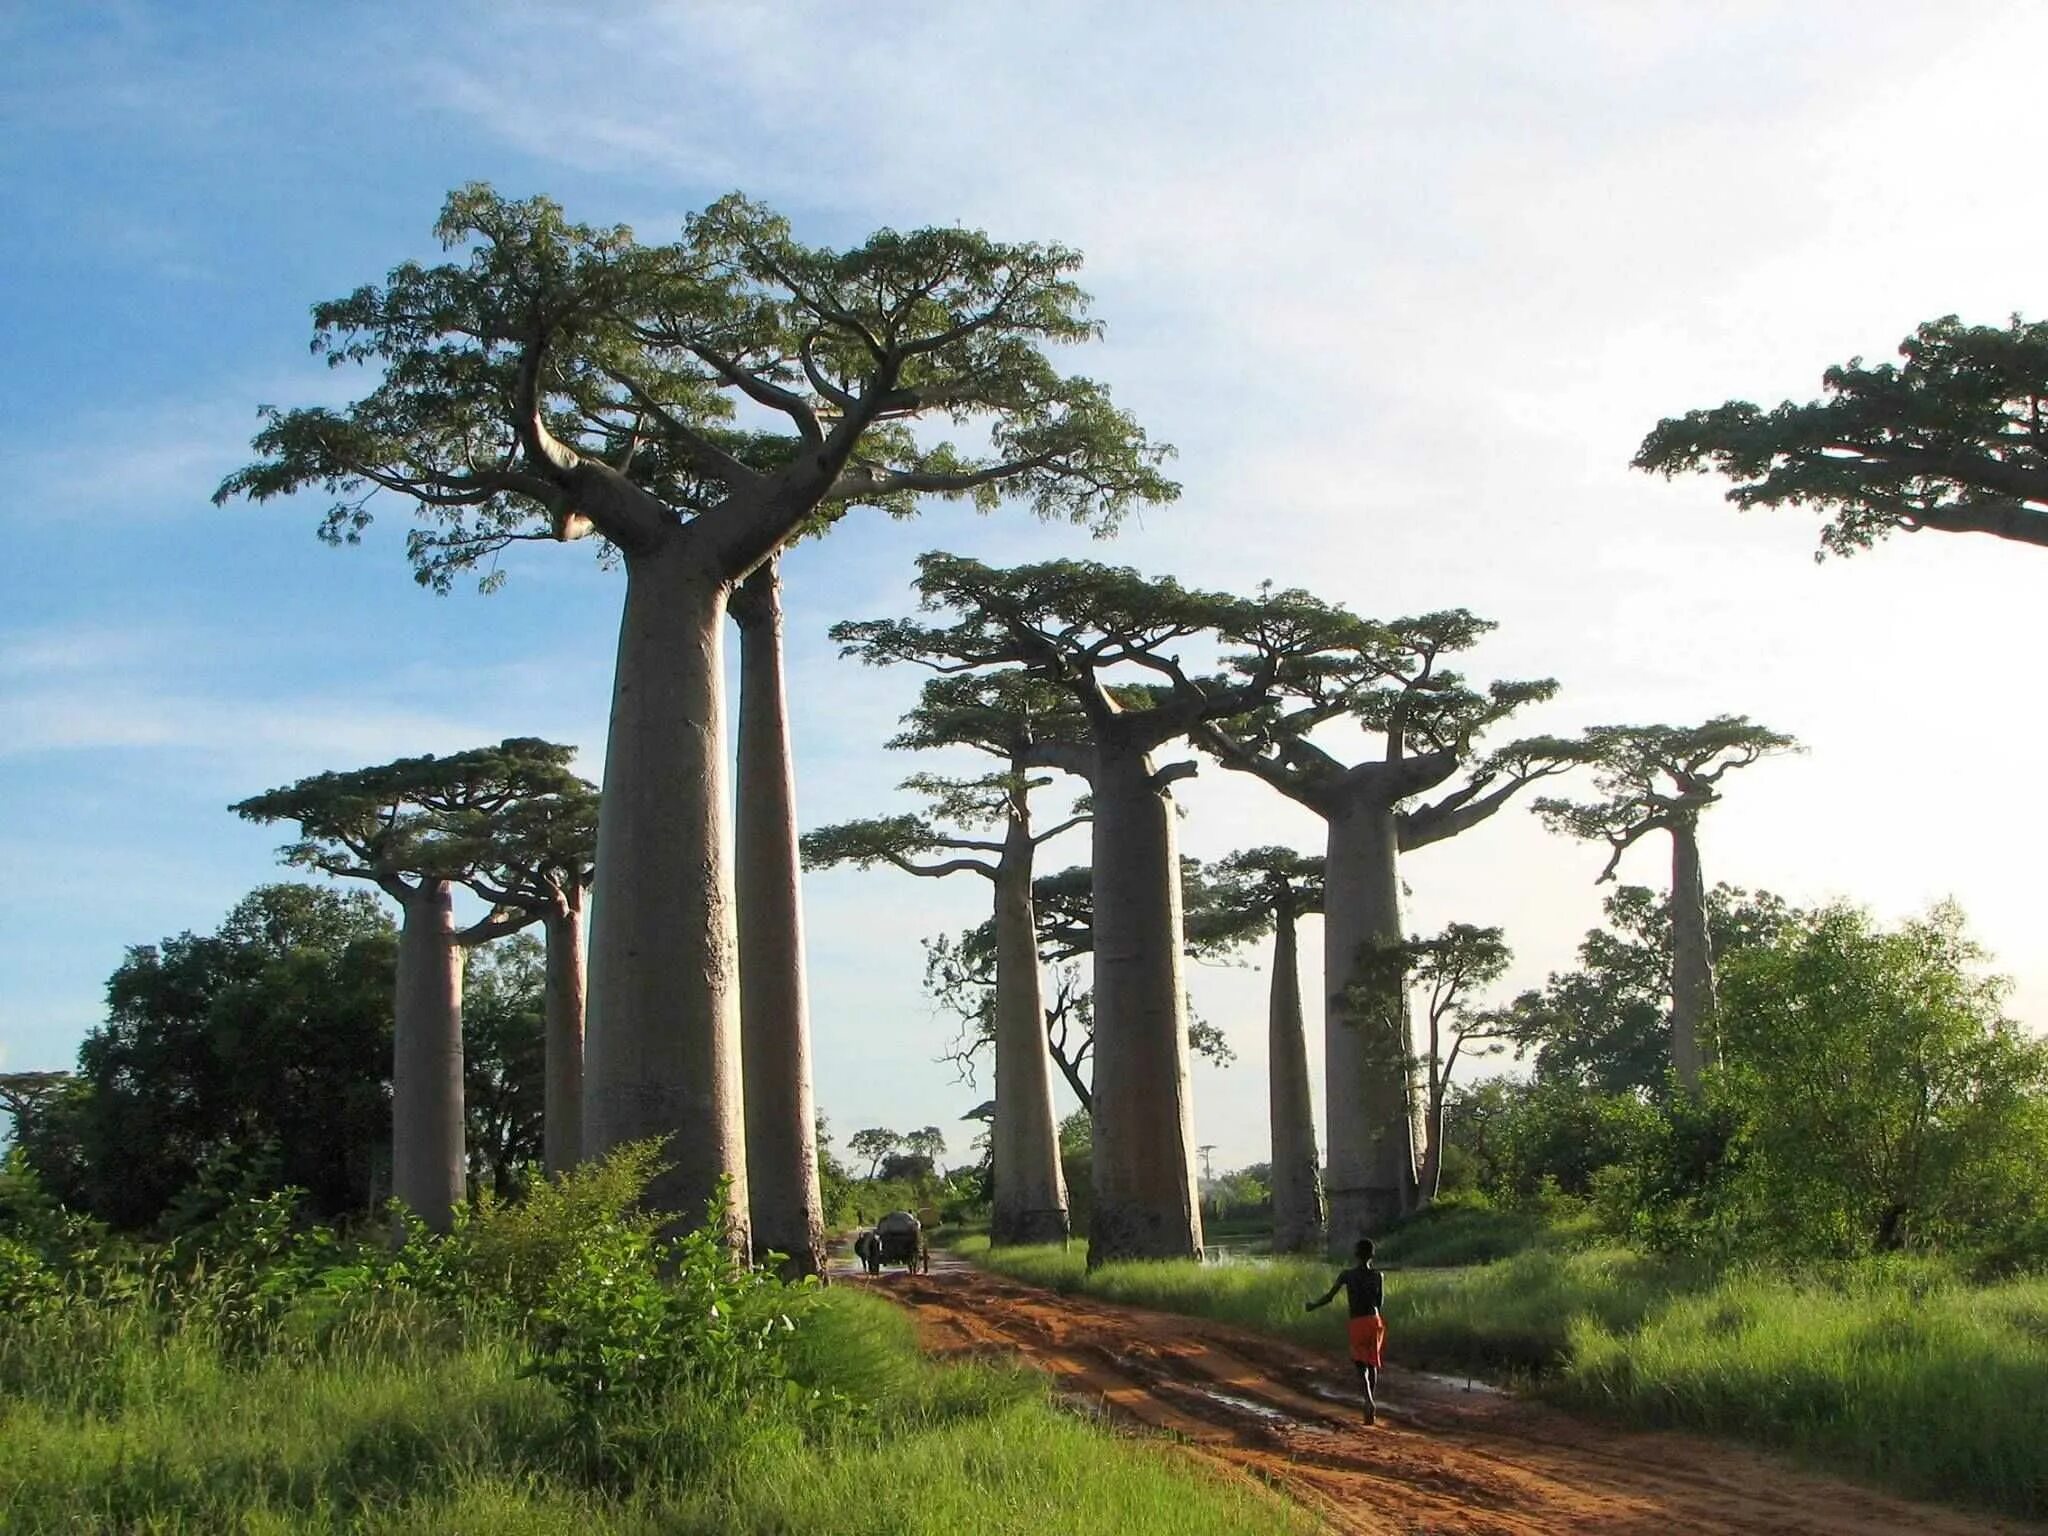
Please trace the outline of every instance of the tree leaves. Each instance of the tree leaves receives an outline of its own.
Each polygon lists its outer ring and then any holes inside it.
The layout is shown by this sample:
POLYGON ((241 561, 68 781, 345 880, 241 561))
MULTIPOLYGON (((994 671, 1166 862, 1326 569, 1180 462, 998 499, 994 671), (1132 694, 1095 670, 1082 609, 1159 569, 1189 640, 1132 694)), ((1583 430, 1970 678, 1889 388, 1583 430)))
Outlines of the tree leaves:
POLYGON ((2007 327, 1964 326, 1952 315, 1922 325, 1899 345, 1905 363, 1866 366, 1859 357, 1825 371, 1824 398, 1802 404, 1788 400, 1768 411, 1740 399, 1659 422, 1640 446, 1632 466, 1668 476, 1711 469, 1736 481, 1726 498, 1739 507, 1808 506, 1827 512, 1818 555, 1854 553, 1903 528, 1986 533, 2025 543, 2048 545, 2048 325, 2013 318, 2007 327))

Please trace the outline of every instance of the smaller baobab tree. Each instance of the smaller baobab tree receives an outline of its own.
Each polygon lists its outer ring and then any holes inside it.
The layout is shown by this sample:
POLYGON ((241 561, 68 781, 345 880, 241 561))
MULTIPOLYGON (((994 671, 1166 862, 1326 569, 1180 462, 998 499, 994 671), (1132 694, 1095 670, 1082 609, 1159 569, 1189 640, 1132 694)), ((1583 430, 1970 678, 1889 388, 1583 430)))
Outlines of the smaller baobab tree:
POLYGON ((1299 917, 1321 911, 1324 860, 1283 847, 1259 847, 1232 854, 1211 869, 1211 899, 1202 924, 1219 946, 1247 942, 1269 930, 1275 935, 1269 999, 1269 1098, 1274 1252, 1321 1252, 1327 1243, 1326 1216, 1308 1066, 1299 971, 1297 930, 1299 917))
POLYGON ((238 803, 230 808, 249 821, 297 823, 301 837, 281 850, 286 862, 334 876, 373 882, 402 908, 394 1011, 392 1193, 435 1229, 446 1229, 466 1190, 461 999, 465 951, 537 922, 536 911, 496 904, 474 924, 456 926, 453 887, 505 873, 485 844, 484 829, 530 802, 563 794, 569 748, 518 737, 492 747, 438 757, 429 755, 346 772, 325 772, 238 803))
POLYGON ((1550 699, 1558 686, 1551 680, 1497 680, 1481 685, 1458 670, 1458 659, 1496 626, 1462 609, 1376 622, 1304 598, 1299 623, 1313 644, 1288 636, 1285 652, 1260 633, 1224 631, 1241 649, 1232 662, 1241 674, 1276 678, 1259 708, 1198 727, 1194 740, 1227 767, 1248 772, 1325 820, 1324 969, 1329 1224, 1332 1247, 1346 1253, 1353 1239, 1415 1210, 1419 1200, 1420 1093, 1406 1066, 1413 1060, 1412 1020, 1398 971, 1383 974, 1377 956, 1404 943, 1399 856, 1473 829, 1533 783, 1570 767, 1582 748, 1554 737, 1527 737, 1485 753, 1475 749, 1480 737, 1523 708, 1550 699), (1341 745, 1343 735, 1364 736, 1364 752, 1341 745))
POLYGON ((1041 713, 1058 714, 1062 701, 1019 676, 1006 679, 934 679, 894 745, 984 744, 1006 760, 1006 770, 969 780, 917 774, 902 787, 925 798, 928 812, 849 822, 807 833, 801 844, 806 865, 814 869, 849 863, 865 869, 881 863, 929 879, 969 873, 989 881, 993 895, 992 942, 994 971, 989 1023, 996 1059, 991 1145, 993 1178, 992 1243, 1001 1244, 1064 1241, 1068 1235, 1067 1197, 1061 1170, 1041 1016, 1043 1010, 1032 890, 1037 848, 1086 820, 1073 815, 1040 832, 1032 828, 1030 792, 1051 781, 1020 766, 1034 737, 1031 695, 1043 695, 1041 713))
POLYGON ((1697 726, 1604 726, 1588 729, 1584 739, 1601 798, 1581 802, 1550 797, 1534 807, 1552 829, 1610 846, 1611 854, 1596 883, 1614 880, 1623 853, 1646 835, 1662 830, 1671 836, 1671 1064, 1684 1090, 1697 1094, 1704 1069, 1713 1062, 1714 966, 1698 838, 1699 816, 1721 798, 1720 783, 1729 771, 1749 766, 1766 756, 1799 749, 1795 740, 1739 716, 1724 714, 1697 726))
POLYGON ((541 927, 545 942, 543 1161, 549 1175, 567 1171, 582 1160, 583 1065, 586 993, 584 939, 587 891, 593 879, 598 808, 597 790, 566 768, 574 749, 537 742, 520 742, 526 791, 518 800, 492 808, 471 807, 449 817, 448 833, 461 844, 462 883, 503 913, 525 913, 541 927))

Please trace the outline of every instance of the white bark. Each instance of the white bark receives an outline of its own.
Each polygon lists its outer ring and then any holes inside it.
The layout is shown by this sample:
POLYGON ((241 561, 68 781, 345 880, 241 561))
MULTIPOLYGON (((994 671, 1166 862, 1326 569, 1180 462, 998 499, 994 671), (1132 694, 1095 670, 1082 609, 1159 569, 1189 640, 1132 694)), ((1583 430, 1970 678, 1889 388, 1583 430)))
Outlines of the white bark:
POLYGON ((465 954, 456 941, 452 889, 446 880, 423 880, 402 898, 403 918, 398 950, 394 1022, 392 1166, 393 1194, 435 1231, 448 1231, 455 1208, 465 1199, 465 1140, 461 996, 465 954))
POLYGON ((1348 1000, 1369 974, 1365 965, 1377 945, 1402 942, 1397 823, 1393 806, 1382 797, 1360 797, 1336 808, 1329 817, 1325 883, 1326 1077, 1330 1253, 1344 1257, 1360 1236, 1374 1234, 1415 1207, 1417 1182, 1409 1059, 1411 1054, 1406 987, 1381 988, 1378 998, 1361 1007, 1348 1000))
POLYGON ((1011 810, 995 881, 996 972, 994 1008, 995 1084, 991 1145, 993 1169, 992 1245, 1065 1242, 1070 1234, 1070 1219, 1053 1106, 1032 893, 1035 852, 1025 793, 1020 789, 1011 796, 1011 810))
POLYGON ((571 881, 566 888, 564 905, 544 919, 546 958, 544 1013, 544 1166, 548 1174, 559 1174, 577 1166, 582 1160, 583 1080, 586 992, 582 887, 571 881))
POLYGON ((1095 1040, 1092 1207, 1089 1266, 1120 1259, 1200 1257, 1203 1243, 1194 1154, 1184 993, 1181 974, 1182 910, 1172 795, 1155 779, 1149 754, 1112 743, 1099 745, 1092 779, 1095 1040))
POLYGON ((1269 1105, 1271 1132, 1271 1178, 1273 1197, 1273 1248, 1276 1253, 1320 1252, 1325 1244, 1325 1211, 1316 1145, 1311 1087, 1306 1053, 1295 912, 1283 903, 1275 913, 1275 938, 1269 1012, 1269 1105))
POLYGON ((1671 911, 1673 952, 1671 1040, 1672 1062, 1680 1083, 1689 1093, 1698 1094, 1704 1069, 1715 1060, 1711 1029, 1716 1005, 1715 982, 1704 884, 1698 847, 1696 821, 1682 816, 1671 823, 1672 851, 1671 911))
POLYGON ((644 553, 630 554, 601 803, 593 903, 584 1089, 585 1156, 598 1156, 628 1140, 663 1137, 669 1170, 649 1189, 648 1202, 686 1226, 698 1223, 721 1178, 728 1180, 733 1243, 748 1250, 746 1179, 722 691, 722 645, 727 592, 712 556, 681 534, 644 553))
POLYGON ((773 560, 754 572, 732 600, 741 631, 741 691, 738 734, 735 887, 739 921, 740 1001, 748 1189, 754 1242, 758 1250, 784 1253, 789 1275, 821 1273, 825 1260, 822 1203, 818 1179, 796 814, 783 659, 779 571, 773 560))

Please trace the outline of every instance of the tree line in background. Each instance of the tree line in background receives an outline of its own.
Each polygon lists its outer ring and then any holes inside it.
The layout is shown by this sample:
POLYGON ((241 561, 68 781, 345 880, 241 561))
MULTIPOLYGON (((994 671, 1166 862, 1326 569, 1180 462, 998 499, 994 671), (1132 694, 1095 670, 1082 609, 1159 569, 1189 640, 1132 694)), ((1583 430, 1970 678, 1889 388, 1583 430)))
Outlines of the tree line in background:
MULTIPOLYGON (((919 617, 844 621, 831 631, 848 656, 932 674, 892 747, 980 753, 982 776, 912 775, 922 809, 797 835, 777 555, 865 506, 908 515, 924 495, 1025 506, 1108 533, 1131 507, 1173 499, 1158 446, 1091 381, 1054 368, 1050 350, 1097 337, 1072 251, 952 230, 884 231, 845 251, 802 245, 769 210, 728 197, 655 246, 474 185, 449 197, 436 233, 459 255, 315 307, 315 351, 377 377, 349 407, 267 412, 252 464, 224 481, 219 499, 328 493, 327 540, 358 540, 381 490, 419 514, 407 548, 420 582, 443 591, 517 542, 591 540, 626 576, 603 793, 568 772, 569 750, 536 740, 307 778, 234 807, 297 828, 289 863, 376 885, 402 912, 395 935, 363 905, 259 891, 218 934, 131 953, 73 1083, 16 1081, 18 1139, 81 1199, 112 1211, 124 1116, 160 1116, 167 1171, 120 1218, 146 1220, 260 1145, 336 1202, 369 1191, 388 1091, 390 1188, 438 1227, 478 1183, 515 1181, 536 1136, 549 1172, 652 1135, 669 1147, 651 1197, 671 1212, 729 1199, 732 1237, 817 1269, 828 1211, 810 1072, 798 867, 853 863, 989 881, 988 924, 929 949, 932 980, 995 1063, 987 1158, 998 1241, 1066 1236, 1081 1136, 1051 1113, 1055 1066, 1084 1101, 1089 1259, 1199 1255, 1203 1239, 1189 1051, 1217 1046, 1187 1007, 1184 958, 1270 937, 1274 1240, 1310 1250, 1409 1218, 1460 1183, 1529 1194, 1516 1154, 1554 1106, 1634 1141, 1567 1188, 1690 1232, 1792 1210, 1839 1245, 1895 1245, 2002 1219, 2041 1116, 2039 1051, 2005 1022, 1951 913, 1886 933, 1848 908, 1796 914, 1758 898, 1720 944, 1698 829, 1729 774, 1797 744, 1740 715, 1481 742, 1558 691, 1553 679, 1473 679, 1462 669, 1492 624, 1460 608, 1374 619, 1301 591, 1211 592, 1085 560, 997 567, 939 552, 918 561, 919 617), (1657 832, 1670 838, 1668 895, 1621 892, 1577 970, 1502 1009, 1475 1005, 1508 962, 1498 930, 1405 931, 1402 857, 1477 828, 1521 794, 1570 772, 1591 777, 1592 795, 1531 797, 1548 825, 1621 854, 1657 832), (1324 823, 1323 850, 1250 849, 1204 873, 1181 860, 1173 786, 1199 767, 1182 749, 1264 783, 1324 823), (1321 915, 1326 1091, 1321 1157, 1307 1079, 1295 927, 1321 915), (359 1017, 303 1056, 284 1052, 293 1028, 373 994, 388 1001, 388 1036, 359 1017), (1528 1084, 1454 1088, 1461 1053, 1533 1049, 1528 1084), (728 615, 741 635, 737 795, 726 782, 722 653, 728 615), (1092 849, 1082 874, 1038 876, 1040 847, 1085 825, 1092 849), (287 1078, 353 1049, 323 1110, 287 1078), (1073 812, 1042 826, 1030 800, 1062 774, 1082 791, 1073 812), (482 1022, 509 1011, 541 1021, 520 1058, 482 1022), (541 945, 479 948, 538 925, 541 945), (458 927, 458 886, 486 910, 458 927), (1799 1152, 1801 1125, 1838 1140, 1799 1152), (943 421, 979 446, 934 440, 943 421)), ((1658 424, 1635 461, 1650 471, 1723 470, 1738 504, 1828 508, 1824 547, 1846 554, 1896 530, 1978 531, 2043 543, 2048 332, 1964 327, 1948 319, 1908 339, 1905 366, 1830 370, 1827 401, 1764 412, 1741 401, 1658 424)))

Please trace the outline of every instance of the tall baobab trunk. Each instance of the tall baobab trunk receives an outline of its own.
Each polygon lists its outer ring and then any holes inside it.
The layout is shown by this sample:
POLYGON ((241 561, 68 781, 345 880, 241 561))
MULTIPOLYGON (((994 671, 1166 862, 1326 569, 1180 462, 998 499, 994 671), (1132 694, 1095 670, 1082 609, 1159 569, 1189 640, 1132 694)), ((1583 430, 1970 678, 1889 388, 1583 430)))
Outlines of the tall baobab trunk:
POLYGON ((993 1174, 992 1245, 1066 1242, 1071 1228, 1053 1107, 1032 893, 1035 851, 1025 794, 1013 793, 1002 853, 995 872, 996 975, 994 1005, 995 1087, 991 1143, 993 1174))
POLYGON ((398 951, 394 1019, 392 1175, 393 1194, 435 1231, 447 1231, 465 1194, 464 1058, 461 1031, 464 951, 457 941, 451 884, 445 880, 425 879, 405 893, 398 951))
POLYGON ((1285 900, 1275 910, 1275 939, 1269 1013, 1269 1097, 1273 1207, 1273 1250, 1278 1253, 1321 1252, 1326 1240, 1323 1194, 1317 1154, 1300 985, 1296 913, 1285 900))
POLYGON ((597 1156, 629 1140, 663 1137, 669 1170, 648 1190, 648 1203, 686 1225, 700 1220, 721 1179, 728 1179, 733 1242, 744 1253, 748 1249, 746 1176, 722 691, 726 586, 686 528, 645 553, 630 553, 600 812, 593 902, 584 1088, 586 1156, 597 1156))
POLYGON ((563 904, 544 918, 545 946, 544 1045, 544 1167, 548 1174, 559 1174, 578 1166, 583 1156, 583 1073, 586 991, 582 886, 571 880, 565 883, 563 904))
POLYGON ((783 667, 779 562, 770 559, 735 592, 731 610, 741 629, 741 690, 738 737, 735 889, 739 917, 740 1003, 747 1176, 753 1240, 758 1249, 785 1254, 787 1275, 818 1274, 825 1264, 822 1201, 818 1177, 793 771, 783 667))
POLYGON ((1671 913, 1673 943, 1671 1046, 1674 1069, 1684 1090, 1697 1095, 1704 1069, 1713 1063, 1715 1053, 1711 1031, 1716 1004, 1715 983, 1705 892, 1699 854, 1696 821, 1686 816, 1671 821, 1672 850, 1671 913))
POLYGON ((1375 960, 1376 951, 1403 942, 1398 865, 1398 824, 1392 802, 1375 796, 1337 806, 1329 817, 1325 883, 1326 1085, 1329 1162, 1329 1240, 1333 1254, 1347 1254, 1359 1236, 1377 1232, 1415 1207, 1417 1188, 1410 1060, 1412 1056, 1406 989, 1399 976, 1375 960))
POLYGON ((1147 752, 1107 743, 1098 747, 1092 780, 1095 1043, 1092 1212, 1088 1264, 1124 1259, 1200 1257, 1203 1242, 1195 1168, 1184 994, 1181 975, 1182 909, 1172 796, 1147 752))

